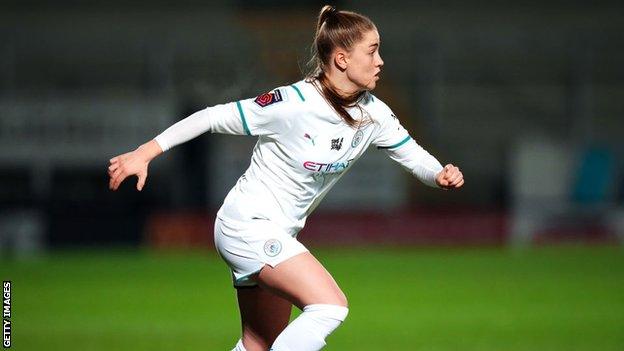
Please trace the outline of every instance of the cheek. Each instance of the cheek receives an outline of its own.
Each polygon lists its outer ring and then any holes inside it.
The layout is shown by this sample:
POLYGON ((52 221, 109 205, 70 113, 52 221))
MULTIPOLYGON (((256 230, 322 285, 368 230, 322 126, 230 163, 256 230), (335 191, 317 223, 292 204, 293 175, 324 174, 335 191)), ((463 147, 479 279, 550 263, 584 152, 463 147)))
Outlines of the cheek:
POLYGON ((362 55, 353 56, 351 63, 348 67, 347 71, 347 75, 351 81, 361 86, 366 86, 370 83, 372 79, 376 69, 374 63, 373 56, 366 54, 360 54, 362 55))
POLYGON ((370 78, 367 76, 369 76, 375 71, 375 67, 373 63, 372 57, 368 56, 367 56, 360 58, 357 63, 357 65, 354 71, 356 71, 356 75, 361 79, 370 78))
POLYGON ((366 70, 366 72, 370 74, 374 73, 376 69, 374 57, 375 56, 369 55, 368 54, 367 59, 365 64, 366 70))

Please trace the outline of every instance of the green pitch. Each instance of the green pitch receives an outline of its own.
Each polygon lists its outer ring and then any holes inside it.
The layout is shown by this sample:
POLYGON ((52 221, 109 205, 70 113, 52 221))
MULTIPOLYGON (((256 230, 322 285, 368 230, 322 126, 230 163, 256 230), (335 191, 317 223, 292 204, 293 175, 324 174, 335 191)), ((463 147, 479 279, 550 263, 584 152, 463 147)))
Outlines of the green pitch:
MULTIPOLYGON (((351 313, 344 325, 328 339, 328 350, 512 350, 624 350, 624 249, 617 247, 553 247, 514 252, 503 249, 357 249, 313 250, 334 276, 349 297, 351 313)), ((211 252, 171 253, 165 254, 146 251, 75 251, 51 254, 35 260, 2 260, 0 271, 2 278, 12 280, 12 304, 13 350, 230 350, 239 336, 238 313, 226 266, 211 252)))

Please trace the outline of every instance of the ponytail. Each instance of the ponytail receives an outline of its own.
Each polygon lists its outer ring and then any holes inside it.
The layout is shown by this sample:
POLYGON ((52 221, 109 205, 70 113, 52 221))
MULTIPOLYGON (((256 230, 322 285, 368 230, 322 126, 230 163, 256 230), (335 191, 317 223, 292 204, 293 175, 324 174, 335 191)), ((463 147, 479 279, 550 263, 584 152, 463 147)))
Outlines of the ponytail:
POLYGON ((330 5, 324 5, 319 14, 318 19, 316 30, 317 35, 322 25, 330 15, 334 14, 337 12, 335 7, 330 5))

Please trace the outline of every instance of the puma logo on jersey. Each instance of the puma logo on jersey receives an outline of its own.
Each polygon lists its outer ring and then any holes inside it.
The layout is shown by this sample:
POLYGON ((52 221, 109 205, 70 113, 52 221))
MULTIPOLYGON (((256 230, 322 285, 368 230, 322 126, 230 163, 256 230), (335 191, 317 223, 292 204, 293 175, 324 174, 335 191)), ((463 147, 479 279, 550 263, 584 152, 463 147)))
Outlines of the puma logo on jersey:
POLYGON ((305 133, 304 136, 304 138, 309 139, 313 146, 315 146, 315 140, 313 140, 317 137, 315 136, 313 137, 311 136, 307 133, 305 133))

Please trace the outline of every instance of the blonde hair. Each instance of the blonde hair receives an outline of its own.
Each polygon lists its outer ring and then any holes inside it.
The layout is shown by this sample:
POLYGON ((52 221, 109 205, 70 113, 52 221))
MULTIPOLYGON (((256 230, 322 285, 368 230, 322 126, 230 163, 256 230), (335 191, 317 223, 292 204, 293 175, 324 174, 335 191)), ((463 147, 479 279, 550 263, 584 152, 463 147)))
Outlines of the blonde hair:
POLYGON ((330 83, 325 73, 331 63, 332 54, 337 47, 349 50, 358 42, 363 39, 364 33, 376 29, 374 23, 366 16, 351 11, 338 11, 333 6, 325 5, 319 13, 315 36, 311 49, 312 55, 309 63, 309 70, 306 76, 306 81, 319 81, 321 93, 326 100, 348 125, 355 126, 356 122, 344 108, 355 106, 366 91, 356 92, 350 96, 344 97, 337 93, 330 83))

